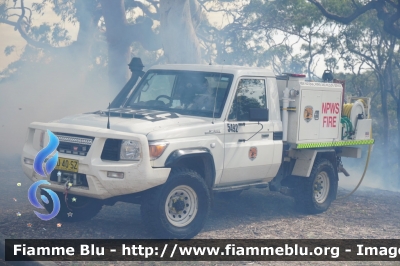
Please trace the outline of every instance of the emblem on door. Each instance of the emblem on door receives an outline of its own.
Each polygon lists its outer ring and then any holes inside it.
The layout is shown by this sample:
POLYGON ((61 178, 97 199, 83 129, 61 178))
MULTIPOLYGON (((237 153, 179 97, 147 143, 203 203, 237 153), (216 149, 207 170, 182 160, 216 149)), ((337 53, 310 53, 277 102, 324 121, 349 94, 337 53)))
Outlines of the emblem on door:
POLYGON ((254 160, 257 156, 257 147, 253 147, 255 146, 251 147, 250 146, 249 153, 248 155, 250 160, 254 160))
POLYGON ((306 106, 304 110, 304 119, 306 122, 310 122, 312 120, 313 116, 313 107, 311 106, 306 106))

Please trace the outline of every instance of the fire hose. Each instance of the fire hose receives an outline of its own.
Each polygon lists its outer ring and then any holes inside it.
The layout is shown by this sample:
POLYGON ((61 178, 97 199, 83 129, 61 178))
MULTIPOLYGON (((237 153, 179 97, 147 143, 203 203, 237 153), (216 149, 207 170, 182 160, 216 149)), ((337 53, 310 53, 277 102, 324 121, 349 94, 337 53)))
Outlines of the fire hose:
MULTIPOLYGON (((370 159, 370 156, 372 149, 373 144, 370 144, 368 149, 368 153, 367 157, 366 162, 363 173, 356 187, 349 193, 343 197, 339 198, 338 199, 338 200, 342 200, 347 198, 350 196, 358 189, 362 182, 365 176, 366 172, 367 171, 370 159)), ((350 122, 350 128, 352 128, 351 122, 349 121, 348 117, 350 117, 350 115, 353 104, 349 103, 347 104, 345 104, 343 108, 343 114, 346 119, 347 117, 348 122, 350 122)), ((360 99, 364 105, 365 107, 366 105, 366 103, 361 99, 360 99)), ((371 128, 371 132, 370 137, 372 140, 372 125, 371 128)), ((370 115, 368 115, 368 120, 370 117, 370 115)), ((347 126, 345 123, 346 129, 347 131, 347 126)), ((349 132, 350 131, 345 132, 348 134, 349 132)))

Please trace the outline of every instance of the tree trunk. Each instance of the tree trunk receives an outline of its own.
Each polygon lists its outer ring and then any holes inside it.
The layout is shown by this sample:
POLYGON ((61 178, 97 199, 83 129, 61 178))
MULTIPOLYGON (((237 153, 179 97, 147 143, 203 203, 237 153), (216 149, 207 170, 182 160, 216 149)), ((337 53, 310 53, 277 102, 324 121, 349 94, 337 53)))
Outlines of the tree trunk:
POLYGON ((189 0, 160 0, 160 22, 161 26, 160 30, 164 51, 164 55, 168 63, 201 63, 201 52, 199 42, 193 26, 189 0))
POLYGON ((91 45, 93 42, 94 35, 97 29, 97 23, 100 18, 99 14, 97 14, 96 10, 93 10, 93 6, 89 5, 90 2, 85 0, 76 0, 75 2, 76 12, 76 16, 79 23, 79 29, 77 39, 74 44, 79 46, 84 45, 91 45))
POLYGON ((75 0, 76 13, 77 19, 79 23, 79 29, 77 39, 71 46, 69 50, 71 52, 67 55, 71 58, 75 57, 73 61, 74 66, 71 66, 71 69, 75 69, 78 73, 80 80, 85 80, 88 69, 88 66, 92 63, 91 58, 91 48, 94 42, 96 34, 98 33, 97 24, 100 18, 100 14, 91 6, 89 1, 83 0, 75 0), (75 66, 79 66, 78 68, 75 66))
POLYGON ((381 109, 383 122, 383 136, 382 141, 383 139, 383 146, 385 150, 388 146, 389 133, 389 119, 388 115, 387 98, 387 83, 385 80, 385 76, 383 75, 379 75, 379 79, 381 96, 381 101, 382 105, 381 109))
POLYGON ((106 26, 106 36, 108 44, 108 67, 109 81, 112 91, 119 92, 129 78, 127 64, 129 63, 130 55, 130 38, 127 33, 127 24, 124 4, 123 0, 102 0, 101 2, 103 14, 106 26))

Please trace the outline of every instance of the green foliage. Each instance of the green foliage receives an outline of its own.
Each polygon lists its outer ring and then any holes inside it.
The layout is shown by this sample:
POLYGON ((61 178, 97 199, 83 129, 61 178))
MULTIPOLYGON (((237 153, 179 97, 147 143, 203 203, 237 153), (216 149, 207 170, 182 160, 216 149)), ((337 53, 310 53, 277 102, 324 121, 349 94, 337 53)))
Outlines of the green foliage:
POLYGON ((3 1, 1 2, 0 3, 0 18, 4 18, 6 13, 6 9, 7 7, 5 2, 3 1))
POLYGON ((277 73, 288 72, 307 73, 313 77, 317 62, 322 59, 324 54, 335 47, 335 25, 325 19, 315 7, 306 0, 292 0, 270 1, 252 0, 237 12, 233 23, 229 24, 216 35, 217 53, 216 61, 220 62, 272 67, 277 73))
MULTIPOLYGON (((343 66, 346 74, 335 75, 347 81, 347 92, 353 95, 372 97, 372 112, 374 119, 374 135, 378 152, 389 148, 387 144, 391 142, 392 155, 390 160, 400 160, 399 126, 400 94, 400 62, 399 41, 385 32, 382 22, 374 11, 367 12, 349 25, 342 25, 326 19, 316 7, 305 0, 283 0, 271 2, 256 0, 248 1, 242 8, 232 12, 234 17, 233 22, 225 26, 220 32, 216 31, 213 36, 217 49, 217 54, 216 58, 218 62, 264 66, 271 66, 277 73, 288 72, 308 72, 311 79, 318 80, 315 74, 321 74, 323 70, 315 68, 317 60, 323 60, 328 69, 337 71, 343 66), (385 146, 380 145, 385 142, 385 136, 389 136, 388 140, 385 146), (381 91, 386 91, 386 98, 382 98, 381 91), (385 104, 388 111, 382 111, 385 104), (387 126, 383 121, 388 121, 387 126)), ((352 14, 355 9, 354 2, 357 6, 366 3, 362 0, 325 0, 321 2, 330 12, 344 16, 352 14)), ((386 162, 379 160, 379 167, 394 170, 396 161, 386 162)), ((394 7, 386 6, 389 10, 394 7)))
POLYGON ((59 16, 62 21, 66 21, 76 23, 80 17, 86 16, 90 16, 89 12, 90 13, 94 13, 98 11, 97 5, 101 4, 99 0, 42 0, 42 3, 33 3, 31 8, 39 14, 44 15, 45 8, 50 6, 53 11, 59 16))
POLYGON ((15 47, 16 49, 15 45, 10 45, 12 46, 7 46, 4 51, 5 55, 7 56, 11 54, 13 51, 14 53, 15 47))
POLYGON ((336 0, 322 0, 321 2, 326 9, 330 12, 337 14, 339 14, 342 16, 348 16, 353 13, 354 9, 353 6, 354 8, 353 2, 357 3, 356 4, 361 6, 365 1, 363 0, 336 0))

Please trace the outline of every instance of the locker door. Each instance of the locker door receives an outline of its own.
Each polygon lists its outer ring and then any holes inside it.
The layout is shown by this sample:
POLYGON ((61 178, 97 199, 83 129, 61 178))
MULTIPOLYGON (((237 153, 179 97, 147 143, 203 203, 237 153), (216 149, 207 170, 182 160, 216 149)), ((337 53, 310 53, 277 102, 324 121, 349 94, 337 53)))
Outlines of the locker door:
POLYGON ((320 115, 321 110, 320 110, 322 95, 322 91, 308 90, 302 90, 301 100, 301 104, 299 112, 301 112, 299 116, 299 130, 298 135, 299 133, 298 140, 310 140, 319 138, 320 130, 320 115))

